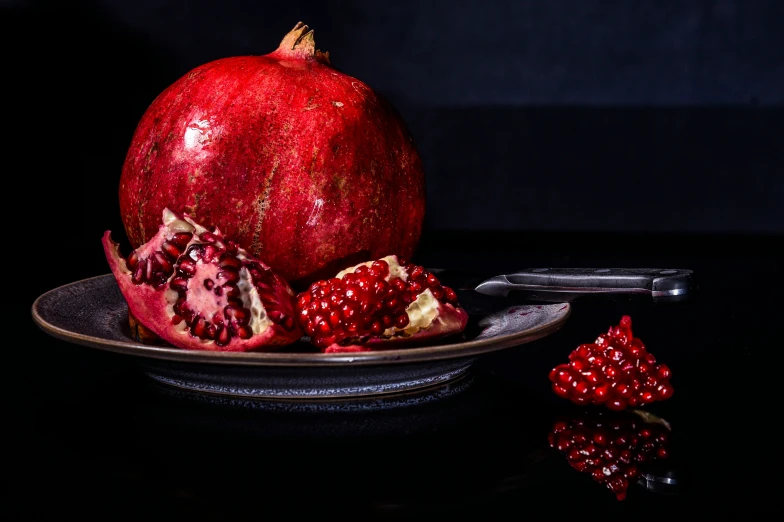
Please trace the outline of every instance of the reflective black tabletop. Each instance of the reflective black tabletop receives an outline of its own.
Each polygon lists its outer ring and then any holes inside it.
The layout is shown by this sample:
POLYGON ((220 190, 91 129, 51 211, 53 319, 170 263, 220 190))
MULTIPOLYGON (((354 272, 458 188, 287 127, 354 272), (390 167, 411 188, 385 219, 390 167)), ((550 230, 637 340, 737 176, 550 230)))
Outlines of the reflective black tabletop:
POLYGON ((699 284, 691 301, 661 306, 644 299, 578 299, 566 326, 546 338, 482 356, 465 378, 412 394, 328 402, 281 402, 213 396, 180 390, 147 379, 134 358, 57 341, 30 323, 23 331, 28 338, 6 370, 11 421, 7 424, 6 506, 15 520, 71 515, 83 519, 122 519, 257 520, 269 515, 354 516, 369 519, 428 517, 647 519, 705 515, 717 519, 750 519, 780 511, 772 492, 778 443, 775 433, 777 369, 772 354, 780 348, 779 330, 781 261, 772 252, 780 237, 464 233, 426 235, 417 255, 422 265, 447 268, 453 278, 473 278, 534 266, 690 268, 699 284), (641 407, 651 417, 635 417, 594 406, 576 406, 552 393, 548 371, 567 360, 570 351, 614 326, 624 314, 633 317, 635 334, 672 372, 673 397, 641 407), (662 456, 647 462, 622 501, 555 441, 595 436, 600 427, 612 425, 639 437, 652 419, 663 419, 669 427, 662 456))

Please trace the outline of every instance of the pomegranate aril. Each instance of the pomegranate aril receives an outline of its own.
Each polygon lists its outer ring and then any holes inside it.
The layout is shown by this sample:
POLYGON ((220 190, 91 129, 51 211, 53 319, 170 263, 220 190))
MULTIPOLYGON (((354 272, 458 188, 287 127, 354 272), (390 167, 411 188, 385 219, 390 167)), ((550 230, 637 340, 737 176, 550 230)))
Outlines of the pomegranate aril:
POLYGON ((201 240, 207 243, 215 243, 220 242, 217 236, 213 233, 208 231, 209 232, 203 232, 200 236, 200 240, 201 240))
POLYGON ((228 305, 224 309, 224 314, 227 319, 236 321, 239 323, 246 323, 249 319, 249 311, 241 307, 228 305))
POLYGON ((356 306, 352 304, 346 304, 342 305, 341 310, 341 314, 344 319, 349 319, 355 316, 358 311, 356 306))
POLYGON ((340 323, 341 319, 341 315, 338 311, 333 310, 329 312, 328 320, 330 325, 334 327, 338 325, 340 323))
POLYGON ((252 335, 252 331, 248 326, 244 325, 238 327, 237 328, 236 332, 238 337, 242 339, 249 339, 252 335))
POLYGON ((327 335, 332 333, 332 328, 327 320, 322 319, 317 323, 316 328, 316 333, 321 334, 327 335))
POLYGON ((185 248, 192 238, 193 234, 186 232, 179 232, 174 234, 169 238, 167 242, 179 247, 181 253, 185 248))
POLYGON ((217 333, 217 329, 215 325, 216 324, 209 323, 207 324, 206 333, 206 338, 214 340, 215 338, 217 333))
POLYGON ((126 261, 128 267, 130 271, 135 271, 139 261, 139 256, 137 252, 136 251, 132 251, 129 255, 126 261))
POLYGON ((140 262, 140 265, 144 264, 144 277, 146 281, 151 281, 153 276, 153 263, 152 259, 148 258, 144 262, 140 262))
POLYGON ((290 316, 286 316, 281 322, 281 324, 286 330, 291 331, 295 328, 295 325, 294 318, 290 316))
POLYGON ((177 267, 179 271, 188 276, 193 276, 196 272, 196 264, 193 260, 187 259, 181 259, 179 262, 177 267))
MULTIPOLYGON (((221 268, 232 268, 238 271, 242 266, 242 262, 236 256, 226 253, 221 256, 218 266, 221 268)), ((255 275, 259 275, 258 270, 255 270, 257 274, 255 275)))
POLYGON ((349 321, 348 323, 347 321, 345 328, 347 332, 352 333, 357 333, 360 329, 359 323, 356 321, 349 321))
POLYGON ((373 334, 380 335, 384 330, 384 328, 381 322, 382 321, 374 320, 371 325, 370 330, 373 334))
POLYGON ((342 305, 344 301, 342 297, 338 294, 336 293, 332 293, 334 294, 330 294, 328 298, 330 307, 332 308, 336 308, 342 305))
POLYGON ((175 260, 181 255, 183 251, 181 247, 170 241, 165 241, 161 246, 161 251, 168 256, 171 260, 175 260))
POLYGON ((231 334, 228 328, 220 326, 217 333, 216 338, 216 343, 222 346, 224 346, 228 344, 231 338, 231 334))
POLYGON ((372 263, 371 267, 376 275, 383 278, 389 274, 389 266, 387 262, 383 260, 377 260, 372 263))
POLYGON ((400 293, 404 292, 408 287, 408 285, 406 282, 399 278, 395 278, 390 280, 390 285, 394 287, 397 292, 400 293))
POLYGON ((240 296, 241 296, 241 292, 238 286, 234 284, 227 283, 221 286, 223 295, 230 301, 239 300, 240 296))
POLYGON ((352 284, 347 286, 344 294, 347 299, 355 302, 360 300, 360 291, 358 286, 352 284))
POLYGON ((145 267, 146 263, 139 261, 136 266, 135 270, 133 272, 131 279, 134 284, 139 285, 145 282, 145 267))
POLYGON ((238 271, 230 269, 228 267, 218 272, 216 277, 220 280, 225 284, 232 284, 237 283, 240 279, 240 275, 238 271))
POLYGON ((194 320, 191 327, 191 331, 193 335, 201 338, 205 337, 206 331, 206 322, 202 317, 197 316, 194 320))

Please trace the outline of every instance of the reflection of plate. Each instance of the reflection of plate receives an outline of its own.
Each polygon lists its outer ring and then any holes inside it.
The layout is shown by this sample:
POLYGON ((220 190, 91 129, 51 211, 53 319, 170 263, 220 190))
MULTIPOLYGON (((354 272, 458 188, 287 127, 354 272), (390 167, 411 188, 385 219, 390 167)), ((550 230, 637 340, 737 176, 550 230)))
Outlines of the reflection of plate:
POLYGON ((483 354, 527 343, 553 333, 565 323, 571 310, 568 303, 514 306, 486 315, 471 315, 467 329, 461 338, 423 347, 342 354, 324 354, 316 352, 310 344, 299 342, 279 352, 227 352, 195 351, 141 344, 132 338, 127 323, 127 305, 110 273, 64 285, 42 295, 33 303, 32 312, 35 322, 50 335, 76 344, 139 357, 147 375, 166 384, 203 392, 237 396, 306 399, 361 396, 401 392, 438 385, 464 375, 477 357, 483 354))

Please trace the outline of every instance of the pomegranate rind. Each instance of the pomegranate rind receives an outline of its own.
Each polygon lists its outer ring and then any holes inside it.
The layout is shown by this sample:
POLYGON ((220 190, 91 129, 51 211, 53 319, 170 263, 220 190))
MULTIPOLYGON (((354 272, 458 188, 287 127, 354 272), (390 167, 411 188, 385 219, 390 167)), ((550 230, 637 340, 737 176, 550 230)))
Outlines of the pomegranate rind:
MULTIPOLYGON (((172 324, 171 304, 165 297, 165 290, 157 289, 145 284, 135 285, 131 278, 132 274, 124 258, 120 253, 120 245, 111 238, 111 231, 107 230, 103 235, 102 242, 107 262, 130 311, 137 321, 172 346, 189 350, 241 352, 256 351, 272 351, 282 346, 291 344, 301 339, 302 333, 296 324, 290 331, 275 323, 268 324, 266 329, 246 339, 234 337, 223 347, 210 340, 205 340, 192 335, 188 332, 177 331, 172 324)), ((273 290, 282 310, 293 317, 294 313, 293 290, 281 279, 273 290)), ((158 233, 165 234, 166 226, 162 224, 158 233)))

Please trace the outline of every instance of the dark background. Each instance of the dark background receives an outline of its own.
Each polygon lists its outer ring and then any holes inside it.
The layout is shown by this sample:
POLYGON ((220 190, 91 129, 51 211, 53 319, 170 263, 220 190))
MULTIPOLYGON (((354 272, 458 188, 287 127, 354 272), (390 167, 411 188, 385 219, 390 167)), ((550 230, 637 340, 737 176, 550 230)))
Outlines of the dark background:
POLYGON ((518 241, 559 241, 564 232, 650 234, 652 250, 665 233, 678 233, 687 244, 691 235, 780 235, 784 230, 784 4, 778 0, 678 0, 418 1, 299 1, 294 2, 134 0, 4 0, 0 17, 4 52, 5 127, 18 168, 8 179, 25 184, 24 197, 55 230, 47 235, 62 271, 52 272, 45 257, 30 299, 53 286, 107 272, 99 239, 106 228, 123 241, 117 193, 121 168, 135 125, 156 95, 191 68, 222 56, 270 53, 298 20, 315 28, 318 47, 329 51, 334 65, 377 89, 399 108, 417 141, 427 170, 428 210, 423 246, 492 231, 513 231, 518 241))
POLYGON ((59 259, 74 265, 50 281, 48 272, 35 291, 107 271, 98 239, 107 228, 123 241, 117 194, 121 167, 136 123, 155 96, 182 75, 203 62, 227 56, 270 53, 298 20, 315 28, 318 47, 330 52, 334 66, 376 88, 399 108, 416 139, 426 167, 429 204, 423 245, 458 231, 513 231, 521 241, 572 232, 646 234, 781 234, 784 230, 784 33, 784 4, 776 0, 680 0, 421 1, 263 2, 253 1, 93 0, 69 2, 46 0, 3 1, 1 30, 6 48, 6 115, 22 182, 45 218, 63 233, 49 234, 56 251, 75 252, 59 259))
MULTIPOLYGON (((136 123, 157 94, 190 69, 209 60, 240 54, 266 54, 300 19, 315 28, 318 47, 329 51, 335 66, 375 87, 399 108, 417 140, 427 169, 429 208, 420 261, 495 272, 528 266, 680 265, 702 277, 704 294, 694 308, 633 311, 639 334, 679 371, 679 397, 671 413, 684 429, 695 469, 705 466, 697 496, 722 513, 730 502, 735 512, 760 512, 759 498, 777 499, 756 489, 772 447, 763 441, 766 421, 753 412, 765 397, 757 381, 740 381, 766 367, 751 359, 781 345, 772 337, 776 299, 770 274, 782 267, 765 238, 784 234, 784 3, 779 0, 583 0, 274 2, 130 0, 72 1, 0 0, 2 63, 5 207, 15 218, 7 229, 7 284, 23 290, 27 343, 11 345, 6 354, 25 356, 21 365, 6 364, 11 403, 40 424, 11 422, 10 432, 26 439, 10 446, 33 487, 18 503, 29 509, 61 509, 49 496, 59 489, 75 503, 93 506, 102 493, 142 512, 151 505, 143 495, 157 489, 142 481, 159 469, 121 480, 92 473, 100 466, 84 464, 99 439, 100 458, 118 458, 116 473, 143 468, 155 459, 132 460, 151 446, 166 459, 154 433, 140 446, 126 426, 154 409, 127 390, 130 409, 112 403, 132 381, 126 360, 52 339, 29 320, 29 306, 43 291, 109 271, 99 241, 106 228, 122 239, 117 194, 121 167, 136 123), (717 418, 725 423, 717 435, 703 436, 717 418), (731 479, 746 487, 733 495, 731 479), (46 401, 24 403, 27 397, 46 397, 46 401), (137 484, 139 489, 114 488, 118 484, 137 484)), ((542 344, 535 361, 526 350, 503 355, 498 365, 512 381, 535 382, 572 347, 629 311, 625 303, 606 306, 582 305, 553 344, 542 344)), ((527 427, 505 403, 488 400, 510 422, 508 448, 527 427)), ((475 434, 493 450, 492 431, 479 423, 455 438, 462 442, 475 434)), ((173 425, 186 424, 178 414, 152 402, 173 425)), ((528 398, 528 385, 518 384, 508 401, 528 398)), ((315 445, 299 458, 328 454, 315 445)), ((438 454, 443 439, 432 437, 433 453, 438 454)), ((172 462, 192 462, 184 453, 172 462)))

